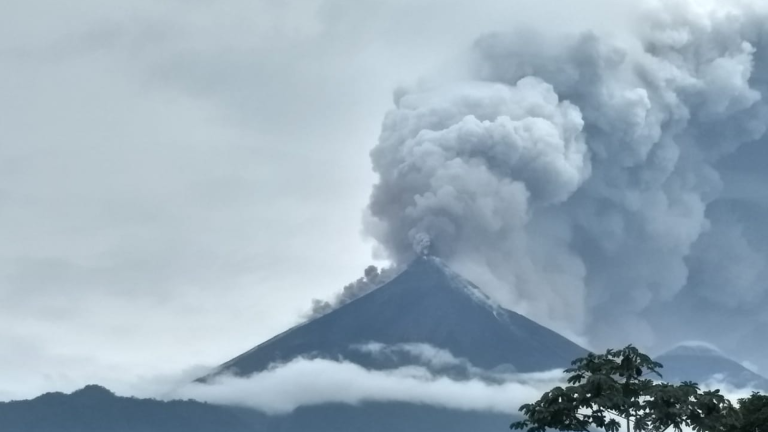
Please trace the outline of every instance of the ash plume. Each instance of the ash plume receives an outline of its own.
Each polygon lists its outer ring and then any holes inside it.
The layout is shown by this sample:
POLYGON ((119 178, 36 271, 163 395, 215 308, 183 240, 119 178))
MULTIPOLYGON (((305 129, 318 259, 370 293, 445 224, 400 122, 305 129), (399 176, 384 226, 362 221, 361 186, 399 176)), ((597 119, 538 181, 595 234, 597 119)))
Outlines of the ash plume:
POLYGON ((373 265, 369 265, 364 271, 364 275, 360 278, 348 284, 330 300, 313 299, 311 308, 306 315, 305 319, 312 319, 317 318, 366 294, 383 285, 393 279, 400 271, 394 266, 387 267, 380 269, 373 265))
POLYGON ((426 248, 482 287, 504 305, 563 332, 585 335, 595 347, 630 342, 653 348, 685 339, 709 340, 728 350, 756 335, 768 319, 765 282, 768 239, 764 207, 727 194, 729 173, 738 173, 756 191, 765 179, 756 157, 768 162, 765 136, 768 112, 764 94, 768 84, 768 15, 746 3, 704 6, 690 1, 670 1, 647 7, 640 29, 616 39, 598 34, 558 35, 523 32, 488 34, 477 39, 470 56, 470 80, 397 91, 396 106, 385 117, 379 142, 370 155, 377 178, 365 216, 366 229, 398 266, 407 263, 426 248), (739 337, 727 336, 738 328, 739 337), (715 326, 715 318, 728 320, 715 326))

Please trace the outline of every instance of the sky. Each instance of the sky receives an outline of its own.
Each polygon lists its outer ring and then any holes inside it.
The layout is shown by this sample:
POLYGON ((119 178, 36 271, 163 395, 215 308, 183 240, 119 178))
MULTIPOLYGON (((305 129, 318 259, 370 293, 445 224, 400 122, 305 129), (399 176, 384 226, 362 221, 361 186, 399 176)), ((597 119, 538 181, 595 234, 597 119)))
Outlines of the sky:
MULTIPOLYGON (((309 0, 79 1, 67 5, 49 0, 0 1, 0 358, 0 399, 26 397, 53 390, 70 391, 92 382, 110 386, 216 365, 301 321, 313 298, 328 299, 371 264, 386 265, 392 256, 374 245, 387 243, 386 236, 377 236, 364 221, 375 175, 370 154, 379 141, 385 114, 395 107, 395 89, 468 76, 467 57, 478 38, 490 32, 532 27, 545 34, 589 29, 621 42, 638 17, 637 2, 609 0, 482 0, 471 2, 452 0, 309 0)), ((724 167, 725 195, 766 205, 758 159, 747 154, 724 167)), ((740 241, 726 232, 727 241, 740 241)))
POLYGON ((28 396, 50 390, 71 390, 91 381, 108 384, 131 377, 150 376, 221 362, 298 322, 313 298, 328 298, 370 264, 387 264, 373 255, 371 241, 362 234, 362 214, 374 179, 368 154, 376 142, 384 113, 392 107, 392 90, 442 68, 484 31, 507 28, 517 22, 544 18, 566 25, 577 8, 564 1, 483 2, 290 0, 280 2, 235 0, 76 2, 2 0, 0 4, 0 295, 1 393, 28 396))

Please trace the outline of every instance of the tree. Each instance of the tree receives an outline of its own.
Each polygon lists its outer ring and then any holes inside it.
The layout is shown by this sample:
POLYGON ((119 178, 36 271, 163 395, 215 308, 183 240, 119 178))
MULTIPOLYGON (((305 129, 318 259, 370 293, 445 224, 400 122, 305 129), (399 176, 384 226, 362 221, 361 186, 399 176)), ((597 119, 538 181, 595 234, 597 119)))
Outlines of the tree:
POLYGON ((566 370, 568 386, 555 388, 547 392, 535 403, 523 405, 520 409, 526 419, 511 424, 510 429, 543 432, 548 430, 571 431, 587 431, 594 427, 609 432, 618 432, 624 428, 628 432, 662 432, 670 429, 680 432, 683 427, 689 427, 698 432, 731 432, 738 418, 736 410, 719 391, 701 391, 695 383, 687 382, 677 385, 655 381, 650 377, 661 378, 661 365, 631 345, 619 350, 608 350, 603 354, 591 354, 572 361, 572 367, 566 370))
POLYGON ((738 409, 740 416, 740 421, 728 432, 768 432, 768 396, 757 393, 753 393, 750 397, 739 399, 738 404, 738 409))

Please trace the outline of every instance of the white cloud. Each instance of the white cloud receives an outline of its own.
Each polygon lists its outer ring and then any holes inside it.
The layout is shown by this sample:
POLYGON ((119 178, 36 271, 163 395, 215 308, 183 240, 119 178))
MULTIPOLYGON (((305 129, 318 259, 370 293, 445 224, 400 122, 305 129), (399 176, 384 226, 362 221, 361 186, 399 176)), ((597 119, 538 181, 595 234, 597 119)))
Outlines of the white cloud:
MULTIPOLYGON (((397 352, 409 352, 422 360, 423 365, 384 370, 371 370, 344 360, 298 358, 286 363, 272 365, 268 370, 245 377, 222 375, 205 384, 199 383, 188 384, 194 375, 186 374, 181 381, 165 378, 165 383, 174 383, 163 389, 155 384, 144 388, 137 386, 127 390, 143 396, 159 396, 164 399, 189 398, 216 404, 249 407, 269 414, 280 415, 289 413, 300 407, 328 404, 342 404, 357 405, 376 402, 399 402, 465 411, 516 414, 520 405, 533 402, 555 386, 567 386, 562 369, 535 373, 495 373, 477 368, 466 360, 457 358, 447 351, 424 344, 401 344, 391 345, 370 343, 357 348, 376 355, 390 355, 397 352), (434 369, 454 365, 468 366, 472 373, 467 379, 455 379, 440 374, 434 369)), ((754 392, 749 388, 737 388, 714 377, 701 385, 702 390, 719 390, 734 403, 754 392)), ((191 372, 201 375, 199 368, 191 372)))
POLYGON ((516 412, 520 405, 536 399, 546 390, 557 384, 562 376, 561 371, 540 374, 522 375, 497 384, 475 378, 461 381, 435 375, 423 367, 414 366, 385 371, 369 370, 350 362, 321 359, 297 359, 288 363, 245 378, 230 376, 219 377, 209 384, 193 384, 174 393, 172 397, 192 398, 218 404, 246 406, 271 414, 286 414, 299 407, 332 403, 339 403, 355 405, 368 402, 401 402, 434 406, 459 410, 510 413, 516 412))
POLYGON ((370 354, 376 357, 394 357, 403 353, 413 356, 418 362, 426 366, 437 368, 442 368, 456 366, 472 366, 467 359, 459 358, 454 357, 449 351, 423 343, 405 343, 390 345, 374 342, 354 346, 353 348, 361 352, 370 354))

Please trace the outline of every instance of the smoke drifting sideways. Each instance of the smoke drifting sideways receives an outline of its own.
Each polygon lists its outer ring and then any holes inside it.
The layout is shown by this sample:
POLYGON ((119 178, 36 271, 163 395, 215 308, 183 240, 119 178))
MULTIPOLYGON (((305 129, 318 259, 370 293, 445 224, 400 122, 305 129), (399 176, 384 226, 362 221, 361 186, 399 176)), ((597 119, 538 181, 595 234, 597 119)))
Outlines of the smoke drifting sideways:
POLYGON ((306 313, 304 318, 309 320, 317 318, 362 296, 385 284, 394 278, 401 270, 398 266, 392 266, 379 269, 375 266, 371 265, 364 270, 364 276, 348 284, 330 300, 313 299, 311 309, 306 313))
POLYGON ((756 157, 768 162, 766 134, 768 106, 764 97, 768 84, 768 15, 743 2, 738 6, 703 6, 691 1, 669 1, 646 8, 642 28, 616 40, 590 32, 577 35, 558 35, 524 31, 484 35, 474 43, 470 57, 471 80, 396 91, 395 106, 385 117, 379 142, 370 154, 377 179, 365 217, 366 232, 377 241, 395 265, 403 265, 424 252, 438 256, 505 305, 559 331, 585 335, 595 348, 632 342, 646 348, 662 348, 686 339, 706 340, 742 357, 766 357, 768 348, 752 343, 768 319, 765 282, 768 245, 766 210, 743 194, 728 194, 731 173, 758 191, 765 178, 756 157))

